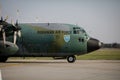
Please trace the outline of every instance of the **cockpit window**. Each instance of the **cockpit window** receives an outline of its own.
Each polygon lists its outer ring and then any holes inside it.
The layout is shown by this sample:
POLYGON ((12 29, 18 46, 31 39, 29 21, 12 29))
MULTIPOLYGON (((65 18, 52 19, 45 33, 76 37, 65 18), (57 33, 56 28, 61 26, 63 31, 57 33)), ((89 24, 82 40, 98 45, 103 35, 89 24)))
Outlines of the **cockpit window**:
POLYGON ((75 34, 79 34, 81 32, 78 30, 74 30, 73 34, 74 33, 75 34))
POLYGON ((85 33, 85 30, 84 29, 80 30, 84 33, 85 33))
POLYGON ((82 33, 80 32, 85 33, 85 30, 80 28, 81 27, 73 27, 73 34, 79 34, 82 33))

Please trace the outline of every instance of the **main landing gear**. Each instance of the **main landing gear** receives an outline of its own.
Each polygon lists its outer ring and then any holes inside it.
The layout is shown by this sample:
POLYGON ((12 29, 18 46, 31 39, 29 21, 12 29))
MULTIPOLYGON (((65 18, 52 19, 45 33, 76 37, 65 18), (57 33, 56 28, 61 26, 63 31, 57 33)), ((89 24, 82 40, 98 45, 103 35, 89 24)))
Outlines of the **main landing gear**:
POLYGON ((74 63, 76 59, 76 58, 73 54, 72 56, 68 56, 67 59, 68 62, 70 63, 74 63))

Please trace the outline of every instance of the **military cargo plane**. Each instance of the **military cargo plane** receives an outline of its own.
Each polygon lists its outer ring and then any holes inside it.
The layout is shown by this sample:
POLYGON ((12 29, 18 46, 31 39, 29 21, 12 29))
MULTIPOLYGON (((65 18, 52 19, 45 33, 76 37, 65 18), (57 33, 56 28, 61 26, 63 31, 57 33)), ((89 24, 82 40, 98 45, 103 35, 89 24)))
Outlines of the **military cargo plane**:
POLYGON ((6 62, 6 60, 10 57, 54 57, 55 59, 64 58, 62 59, 67 59, 68 62, 71 63, 75 62, 76 58, 75 56, 77 55, 77 56, 92 52, 93 51, 98 50, 101 46, 101 42, 98 40, 90 37, 83 28, 76 25, 61 23, 20 23, 19 25, 17 20, 16 23, 17 24, 6 22, 6 18, 4 21, 2 17, 1 16, 0 25, 0 62, 6 62))

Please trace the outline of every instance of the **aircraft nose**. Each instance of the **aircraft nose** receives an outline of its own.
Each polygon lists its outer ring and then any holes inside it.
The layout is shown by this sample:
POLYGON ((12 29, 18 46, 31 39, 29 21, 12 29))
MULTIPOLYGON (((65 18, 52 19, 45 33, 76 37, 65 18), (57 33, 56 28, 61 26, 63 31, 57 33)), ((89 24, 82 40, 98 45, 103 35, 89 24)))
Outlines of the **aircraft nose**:
POLYGON ((101 48, 102 44, 99 40, 92 38, 90 38, 87 43, 87 52, 91 52, 96 50, 100 48, 101 48))

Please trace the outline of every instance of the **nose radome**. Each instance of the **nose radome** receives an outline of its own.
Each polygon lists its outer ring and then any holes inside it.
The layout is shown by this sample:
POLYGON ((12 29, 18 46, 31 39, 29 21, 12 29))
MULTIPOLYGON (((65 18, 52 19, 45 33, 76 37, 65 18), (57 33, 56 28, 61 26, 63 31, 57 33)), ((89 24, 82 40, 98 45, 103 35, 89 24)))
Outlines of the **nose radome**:
POLYGON ((92 38, 90 38, 87 43, 87 52, 91 52, 97 50, 101 48, 102 44, 99 40, 92 38))

